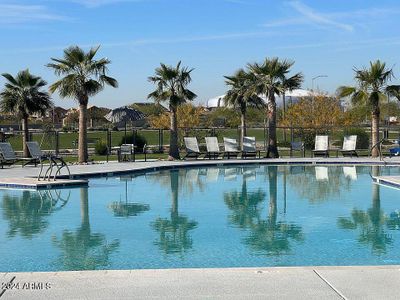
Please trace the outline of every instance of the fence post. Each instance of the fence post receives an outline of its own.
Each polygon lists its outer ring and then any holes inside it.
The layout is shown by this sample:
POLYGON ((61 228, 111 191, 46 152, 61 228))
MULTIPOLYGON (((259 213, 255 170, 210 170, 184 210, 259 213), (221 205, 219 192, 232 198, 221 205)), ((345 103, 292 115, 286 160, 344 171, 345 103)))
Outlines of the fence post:
POLYGON ((55 133, 55 155, 58 156, 59 154, 59 131, 56 130, 55 133))

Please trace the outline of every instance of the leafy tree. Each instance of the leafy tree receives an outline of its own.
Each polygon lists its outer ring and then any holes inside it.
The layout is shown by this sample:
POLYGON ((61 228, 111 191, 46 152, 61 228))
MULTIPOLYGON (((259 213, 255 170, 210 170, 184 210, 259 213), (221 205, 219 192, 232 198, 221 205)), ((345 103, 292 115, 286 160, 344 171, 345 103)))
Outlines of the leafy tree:
MULTIPOLYGON (((338 93, 339 97, 346 97, 350 96, 353 103, 357 105, 367 106, 371 112, 372 140, 372 145, 376 145, 379 141, 379 126, 381 102, 387 99, 387 94, 389 93, 395 96, 399 95, 400 86, 388 85, 393 76, 393 71, 391 68, 387 68, 385 63, 378 60, 374 62, 370 62, 369 68, 364 67, 363 69, 354 69, 355 75, 355 79, 357 83, 357 87, 345 86, 338 87, 338 93)), ((376 158, 379 154, 379 150, 376 146, 372 151, 372 156, 376 158)))
POLYGON ((7 81, 3 90, 0 94, 0 105, 2 112, 15 114, 22 120, 23 138, 23 147, 24 157, 29 157, 29 152, 26 143, 29 139, 29 129, 28 124, 29 116, 39 113, 43 115, 47 109, 52 106, 52 102, 48 93, 41 90, 47 83, 39 77, 31 74, 28 69, 19 72, 16 77, 14 77, 7 73, 1 74, 7 81))
POLYGON ((287 89, 287 81, 291 82, 292 87, 295 83, 299 86, 303 80, 303 74, 298 73, 290 77, 287 77, 291 67, 294 65, 294 61, 284 60, 279 60, 279 58, 271 58, 273 59, 266 58, 264 62, 260 64, 259 63, 249 64, 248 67, 249 71, 255 75, 256 79, 253 88, 249 90, 249 94, 265 94, 268 100, 267 108, 269 127, 269 139, 268 144, 267 157, 277 158, 279 155, 277 145, 276 123, 277 113, 275 95, 282 95, 287 89))
MULTIPOLYGON (((177 118, 178 128, 189 128, 198 127, 200 124, 200 117, 202 114, 204 109, 201 107, 196 107, 191 104, 187 103, 180 105, 177 109, 177 118)), ((153 128, 157 128, 170 129, 171 125, 171 112, 166 112, 158 116, 154 116, 150 117, 150 123, 153 128)))
POLYGON ((316 96, 312 98, 308 97, 302 98, 299 102, 294 104, 288 108, 285 119, 281 122, 285 126, 292 126, 304 128, 317 128, 321 127, 341 125, 344 117, 343 113, 340 106, 340 102, 335 98, 323 96, 316 96))
POLYGON ((249 93, 249 87, 254 84, 255 76, 250 73, 246 73, 243 69, 239 69, 233 76, 225 76, 226 80, 226 84, 231 88, 226 94, 224 98, 225 104, 232 107, 240 111, 241 117, 241 129, 240 144, 243 151, 243 141, 246 134, 246 115, 248 107, 251 106, 259 107, 260 108, 264 106, 264 102, 257 94, 253 93, 254 94, 249 93))
POLYGON ((187 102, 195 99, 198 96, 186 87, 191 81, 191 73, 193 70, 186 67, 181 67, 181 62, 177 63, 176 67, 168 66, 162 63, 159 67, 155 69, 155 75, 148 78, 148 80, 156 85, 156 90, 149 94, 147 97, 153 99, 157 102, 161 102, 165 101, 168 102, 170 111, 170 120, 171 124, 170 129, 170 140, 169 159, 179 159, 178 138, 178 133, 177 110, 180 105, 187 102))
POLYGON ((108 72, 107 66, 112 62, 106 58, 94 59, 98 51, 100 46, 91 49, 87 52, 77 46, 72 46, 64 50, 64 57, 60 59, 56 58, 52 58, 53 63, 49 63, 47 66, 53 69, 57 76, 66 76, 51 85, 50 90, 51 93, 58 91, 62 98, 74 98, 79 104, 79 128, 78 151, 78 158, 80 163, 87 162, 88 158, 87 139, 87 131, 88 109, 89 97, 94 96, 104 89, 107 84, 115 88, 119 85, 115 79, 106 75, 108 72))

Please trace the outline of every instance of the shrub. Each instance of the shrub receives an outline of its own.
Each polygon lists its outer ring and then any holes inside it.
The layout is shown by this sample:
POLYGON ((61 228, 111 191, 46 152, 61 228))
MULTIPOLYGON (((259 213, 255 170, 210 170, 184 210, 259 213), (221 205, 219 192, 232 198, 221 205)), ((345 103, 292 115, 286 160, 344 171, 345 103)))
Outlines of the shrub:
POLYGON ((97 141, 95 145, 95 153, 98 155, 106 155, 108 150, 107 143, 102 140, 98 141, 97 141))
POLYGON ((133 134, 134 133, 127 133, 126 138, 123 135, 121 138, 119 145, 126 144, 134 144, 136 147, 136 151, 140 152, 142 151, 145 144, 147 144, 147 142, 144 136, 138 133, 135 136, 135 140, 133 134))
POLYGON ((362 128, 347 128, 349 129, 345 129, 340 135, 341 144, 342 146, 344 136, 351 135, 357 135, 357 149, 368 149, 369 147, 369 141, 370 137, 368 133, 362 128))

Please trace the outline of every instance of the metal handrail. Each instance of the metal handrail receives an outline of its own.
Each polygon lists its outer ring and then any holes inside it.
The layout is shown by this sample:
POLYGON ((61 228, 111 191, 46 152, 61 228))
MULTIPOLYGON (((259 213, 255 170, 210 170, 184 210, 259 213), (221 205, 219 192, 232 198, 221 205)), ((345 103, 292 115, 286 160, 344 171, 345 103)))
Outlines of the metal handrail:
POLYGON ((62 158, 54 156, 48 156, 43 159, 40 159, 41 168, 37 178, 38 181, 45 180, 50 181, 51 179, 56 182, 56 177, 61 174, 61 170, 65 168, 66 169, 68 173, 68 177, 72 176, 71 175, 70 170, 68 166, 62 158), (44 166, 43 162, 45 161, 48 160, 49 164, 42 177, 44 166), (56 171, 53 173, 54 169, 56 171))

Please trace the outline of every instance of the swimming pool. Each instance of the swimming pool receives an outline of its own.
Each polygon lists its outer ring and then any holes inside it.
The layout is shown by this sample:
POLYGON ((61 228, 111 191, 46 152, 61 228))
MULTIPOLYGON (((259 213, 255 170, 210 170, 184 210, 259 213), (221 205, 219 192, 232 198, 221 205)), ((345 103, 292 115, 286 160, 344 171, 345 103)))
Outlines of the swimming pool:
POLYGON ((110 177, 90 178, 89 188, 80 188, 38 191, 0 190, 0 241, 1 245, 0 272, 160 268, 189 268, 336 265, 373 265, 400 264, 400 190, 380 186, 373 183, 370 175, 400 175, 400 167, 281 165, 237 165, 229 166, 186 168, 110 177))

